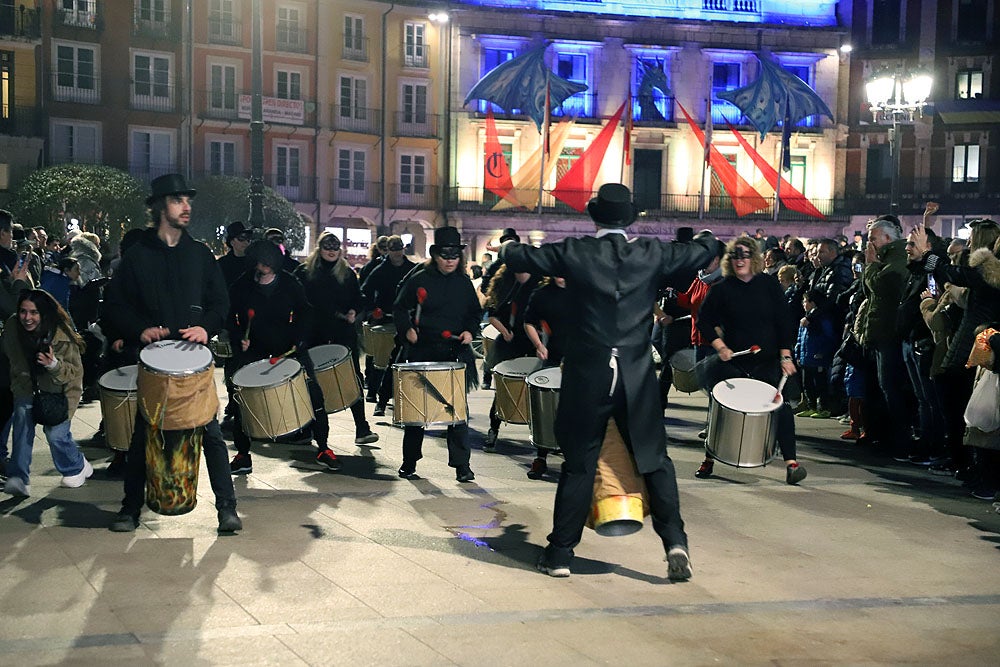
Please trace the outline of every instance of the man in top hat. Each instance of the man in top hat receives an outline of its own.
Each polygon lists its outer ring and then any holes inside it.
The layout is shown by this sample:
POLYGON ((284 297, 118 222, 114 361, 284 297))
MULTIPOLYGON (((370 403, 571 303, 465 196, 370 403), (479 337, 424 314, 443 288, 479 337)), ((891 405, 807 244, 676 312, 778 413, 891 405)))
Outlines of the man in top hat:
MULTIPOLYGON (((482 280, 480 284, 480 291, 485 295, 488 291, 492 278, 503 264, 502 256, 498 255, 497 260, 491 263, 488 267, 484 267, 484 272, 482 280)), ((508 227, 503 230, 498 241, 501 245, 509 241, 517 243, 521 241, 519 236, 514 228, 508 227)))
MULTIPOLYGON (((187 232, 195 190, 187 185, 182 174, 168 174, 154 179, 151 184, 152 194, 145 200, 151 216, 151 225, 139 240, 126 251, 119 268, 106 289, 104 315, 115 332, 128 344, 143 346, 160 340, 175 339, 206 345, 210 337, 221 330, 230 306, 223 276, 211 251, 187 232)), ((228 454, 217 419, 213 418, 205 427, 203 448, 218 515, 218 532, 232 532, 243 528, 236 511, 236 499, 229 468, 228 454)), ((140 411, 136 415, 134 430, 127 457, 122 507, 109 528, 116 532, 132 532, 137 528, 145 494, 146 470, 145 442, 148 425, 140 411)))
MULTIPOLYGON (((468 344, 480 321, 481 309, 470 278, 466 275, 464 249, 459 232, 454 226, 434 229, 434 243, 430 248, 431 258, 411 271, 399 287, 393 308, 393 316, 398 335, 404 343, 405 361, 463 361, 467 366, 466 382, 476 379, 474 371, 469 376, 468 367, 475 367, 468 344)), ((470 452, 467 423, 463 421, 447 427, 448 465, 456 469, 457 482, 471 482, 475 477, 470 467, 470 452)), ((399 476, 408 479, 415 476, 416 464, 422 455, 423 426, 405 426, 403 441, 403 462, 398 472, 399 476)))
POLYGON ((656 379, 649 349, 649 326, 658 288, 679 273, 693 272, 708 265, 716 255, 717 241, 710 236, 682 244, 643 238, 628 240, 625 229, 637 215, 628 188, 620 184, 604 184, 587 208, 599 231, 593 236, 567 239, 538 247, 506 242, 499 254, 511 270, 565 277, 567 296, 577 307, 577 333, 566 342, 560 400, 555 425, 556 439, 565 456, 556 494, 552 531, 537 567, 556 578, 569 576, 573 550, 580 541, 591 506, 594 476, 609 417, 613 416, 649 492, 653 525, 667 554, 667 576, 672 580, 685 580, 692 576, 686 537, 680 511, 674 467, 667 453, 656 379))

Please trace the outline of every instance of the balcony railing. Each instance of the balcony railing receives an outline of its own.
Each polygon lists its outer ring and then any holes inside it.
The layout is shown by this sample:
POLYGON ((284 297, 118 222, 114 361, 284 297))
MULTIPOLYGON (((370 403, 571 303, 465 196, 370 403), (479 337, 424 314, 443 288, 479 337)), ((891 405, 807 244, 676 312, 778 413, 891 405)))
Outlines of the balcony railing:
POLYGON ((41 9, 27 9, 23 3, 16 7, 11 5, 0 6, 0 36, 7 37, 15 37, 25 39, 39 39, 41 35, 40 24, 41 9))
POLYGON ((426 183, 419 185, 410 183, 406 185, 400 184, 386 184, 388 199, 388 208, 432 210, 437 208, 437 188, 426 183))
POLYGON ((344 40, 342 54, 342 59, 359 62, 368 62, 369 58, 368 51, 368 38, 354 36, 344 35, 344 40))
POLYGON ((215 90, 197 90, 195 108, 202 118, 220 120, 236 120, 240 118, 239 100, 244 91, 238 90, 215 90))
POLYGON ((295 53, 308 53, 308 46, 307 31, 302 29, 297 28, 279 27, 277 28, 276 41, 276 48, 281 51, 295 53))
POLYGON ((349 178, 343 179, 335 178, 330 181, 330 203, 336 205, 347 205, 373 207, 377 207, 381 205, 382 186, 380 182, 367 181, 358 183, 349 178))
POLYGON ((227 18, 209 18, 208 25, 208 39, 209 43, 229 45, 241 45, 243 41, 242 38, 242 24, 238 21, 227 18))
POLYGON ((415 137, 434 138, 439 136, 440 115, 435 114, 404 112, 395 112, 395 136, 415 137))
POLYGON ((178 99, 178 86, 174 84, 159 84, 148 82, 136 82, 131 82, 130 100, 131 108, 137 110, 143 110, 163 112, 172 112, 176 110, 176 103, 178 99))
POLYGON ((30 137, 44 137, 46 133, 45 126, 40 110, 31 105, 19 105, 15 102, 13 106, 2 110, 0 117, 0 135, 30 137))
POLYGON ((87 104, 99 104, 101 100, 101 80, 98 75, 88 76, 69 74, 61 74, 57 72, 50 72, 51 78, 53 100, 59 102, 77 102, 87 104))
POLYGON ((703 9, 707 11, 732 13, 741 14, 759 14, 761 9, 761 4, 760 0, 703 0, 703 9))
POLYGON ((425 43, 418 48, 415 48, 414 45, 408 45, 404 44, 402 51, 402 63, 403 67, 412 68, 420 68, 425 69, 429 67, 429 48, 425 43))
POLYGON ((595 118, 598 107, 598 97, 596 92, 583 92, 575 94, 563 101, 562 105, 554 109, 551 114, 553 118, 567 116, 578 118, 595 118))
POLYGON ((177 36, 174 25, 171 21, 169 5, 161 12, 157 12, 149 7, 143 8, 136 2, 134 9, 133 17, 132 34, 138 36, 145 36, 157 38, 169 38, 177 36))
POLYGON ((103 3, 95 1, 88 4, 88 9, 57 9, 55 18, 57 25, 60 25, 95 30, 99 30, 103 29, 103 3))
POLYGON ((264 181, 266 185, 291 202, 308 202, 315 201, 316 189, 316 177, 285 173, 273 174, 264 174, 264 181))
POLYGON ((331 108, 331 129, 367 134, 381 135, 381 109, 354 108, 349 105, 333 104, 331 108))
POLYGON ((633 122, 637 124, 652 126, 674 122, 674 98, 658 95, 648 99, 633 97, 631 110, 633 122))

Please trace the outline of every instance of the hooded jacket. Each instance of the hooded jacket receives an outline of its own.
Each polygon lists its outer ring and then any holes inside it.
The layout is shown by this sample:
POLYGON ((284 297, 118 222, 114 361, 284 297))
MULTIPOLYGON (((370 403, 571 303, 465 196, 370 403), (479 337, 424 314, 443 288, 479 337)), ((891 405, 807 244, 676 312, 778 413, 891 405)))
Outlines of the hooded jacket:
POLYGON ((987 248, 980 248, 967 255, 968 261, 957 265, 936 263, 933 272, 939 285, 943 285, 947 282, 963 287, 968 287, 967 304, 960 322, 951 340, 948 352, 944 361, 944 368, 963 369, 974 344, 976 328, 981 325, 988 325, 1000 321, 1000 260, 987 248))
MULTIPOLYGON (((58 362, 54 369, 49 370, 37 364, 33 364, 39 390, 55 393, 64 393, 67 399, 70 419, 76 411, 83 391, 83 370, 80 348, 60 327, 56 327, 52 337, 52 350, 58 362)), ((15 399, 31 398, 33 391, 31 375, 32 369, 30 358, 35 353, 25 349, 24 342, 19 334, 21 327, 15 314, 8 319, 4 329, 2 348, 10 363, 10 383, 11 391, 15 399)))
POLYGON ((68 256, 78 261, 80 265, 80 281, 83 286, 91 281, 103 277, 100 267, 101 253, 97 246, 89 240, 81 235, 77 235, 70 242, 68 256))

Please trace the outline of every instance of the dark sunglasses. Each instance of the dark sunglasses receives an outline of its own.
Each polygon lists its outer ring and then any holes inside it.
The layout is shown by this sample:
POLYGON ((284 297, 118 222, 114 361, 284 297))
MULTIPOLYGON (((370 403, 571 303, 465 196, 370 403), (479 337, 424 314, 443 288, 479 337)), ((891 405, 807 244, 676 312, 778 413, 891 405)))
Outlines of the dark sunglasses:
POLYGON ((735 259, 739 260, 750 259, 752 256, 752 254, 746 250, 742 248, 738 248, 730 252, 726 255, 731 259, 735 259))
POLYGON ((242 242, 251 242, 252 238, 250 235, 242 234, 237 236, 236 235, 235 239, 242 242))
POLYGON ((462 250, 459 248, 446 246, 437 249, 437 253, 442 259, 449 260, 459 259, 462 255, 462 250))
POLYGON ((325 250, 334 251, 340 250, 343 245, 339 242, 326 241, 320 244, 321 249, 325 250))

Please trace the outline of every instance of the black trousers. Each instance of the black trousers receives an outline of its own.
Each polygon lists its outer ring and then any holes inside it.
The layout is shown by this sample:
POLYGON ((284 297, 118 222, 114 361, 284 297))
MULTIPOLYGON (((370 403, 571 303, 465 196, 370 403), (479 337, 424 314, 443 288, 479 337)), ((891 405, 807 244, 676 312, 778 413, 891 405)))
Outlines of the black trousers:
MULTIPOLYGON (((556 492, 552 531, 548 536, 547 557, 551 563, 567 563, 573 555, 573 550, 581 540, 586 521, 592 506, 593 486, 605 428, 600 430, 600 436, 584 443, 560 443, 565 457, 556 492)), ((665 453, 660 468, 643 475, 649 495, 653 529, 662 541, 665 551, 674 546, 687 546, 687 538, 680 512, 675 470, 671 459, 665 453)), ((614 394, 598 405, 578 406, 597 415, 597 422, 606 424, 610 417, 614 417, 627 449, 632 453, 632 442, 627 426, 629 422, 623 382, 618 382, 614 394)))

